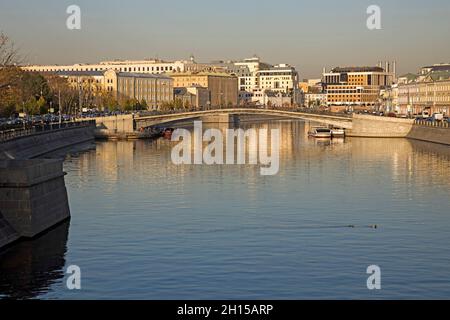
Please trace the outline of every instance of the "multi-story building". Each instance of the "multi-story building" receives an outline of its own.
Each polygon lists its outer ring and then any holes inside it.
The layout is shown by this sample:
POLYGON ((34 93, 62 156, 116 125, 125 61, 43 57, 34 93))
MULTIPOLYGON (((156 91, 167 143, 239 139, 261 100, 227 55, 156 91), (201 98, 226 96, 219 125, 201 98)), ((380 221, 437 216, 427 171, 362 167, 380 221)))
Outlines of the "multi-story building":
POLYGON ((273 67, 257 71, 257 75, 259 79, 259 88, 272 90, 277 92, 292 93, 298 89, 298 82, 299 84, 298 74, 294 67, 286 64, 281 64, 273 67))
POLYGON ((181 102, 182 106, 187 109, 202 109, 208 107, 208 103, 210 99, 210 91, 206 88, 195 86, 197 87, 174 88, 174 95, 175 103, 177 103, 177 100, 181 102))
POLYGON ((217 66, 195 62, 194 56, 190 60, 170 61, 166 61, 158 59, 142 60, 124 60, 104 61, 97 64, 85 64, 63 65, 31 65, 22 67, 25 71, 42 72, 42 73, 49 72, 104 72, 108 70, 113 70, 117 72, 139 73, 152 74, 160 74, 178 72, 188 72, 211 71, 215 71, 217 66))
POLYGON ((350 67, 342 68, 338 67, 331 70, 332 71, 323 73, 323 82, 327 95, 327 104, 331 109, 340 111, 345 110, 374 110, 381 104, 380 97, 380 93, 381 89, 391 86, 393 82, 393 74, 380 67, 350 67))
POLYGON ((322 79, 305 79, 301 82, 299 82, 299 88, 301 96, 302 104, 305 107, 321 107, 326 106, 327 96, 323 89, 322 79))
POLYGON ((291 97, 291 105, 299 102, 299 97, 298 82, 299 84, 298 74, 294 67, 286 64, 282 64, 274 66, 270 64, 262 62, 258 56, 241 61, 219 62, 216 65, 225 68, 226 72, 238 77, 239 91, 239 99, 241 103, 250 102, 256 102, 260 104, 265 104, 257 97, 262 96, 261 90, 265 90, 289 94, 291 97))
POLYGON ((255 89, 252 96, 251 100, 254 104, 261 105, 274 108, 283 108, 290 107, 292 103, 292 98, 290 94, 283 92, 266 89, 255 89))
POLYGON ((174 81, 174 87, 180 88, 201 87, 208 89, 210 93, 210 98, 208 102, 208 106, 216 107, 223 106, 236 106, 238 103, 238 78, 227 73, 213 72, 186 72, 184 73, 174 73, 170 74, 174 81))
POLYGON ((391 86, 381 90, 380 94, 381 100, 381 110, 379 110, 389 114, 390 113, 398 113, 400 112, 399 105, 399 91, 398 84, 394 84, 391 86))
POLYGON ((310 108, 317 107, 326 107, 327 105, 327 95, 326 93, 318 92, 320 93, 315 93, 309 92, 311 93, 305 93, 304 96, 304 104, 305 106, 310 108))
POLYGON ((109 70, 105 72, 97 71, 63 71, 55 72, 56 75, 66 78, 71 86, 80 91, 80 105, 85 105, 93 102, 88 100, 92 100, 101 94, 108 93, 117 101, 131 99, 139 101, 145 101, 149 109, 159 109, 164 103, 173 101, 173 80, 167 76, 138 73, 134 73, 118 72, 114 70, 109 70))
POLYGON ((160 108, 163 104, 173 102, 173 81, 170 77, 162 75, 158 75, 138 73, 130 73, 118 72, 113 70, 109 70, 104 73, 105 81, 104 79, 106 92, 110 92, 118 100, 125 98, 126 99, 134 99, 138 101, 144 101, 147 103, 148 109, 155 110, 160 108))
POLYGON ((446 72, 450 71, 450 63, 442 63, 440 64, 436 64, 429 66, 422 67, 420 71, 419 70, 419 75, 426 76, 431 73, 442 72, 446 72))
POLYGON ((424 113, 430 115, 434 113, 442 113, 448 115, 450 114, 450 65, 437 65, 435 66, 422 68, 418 75, 414 75, 410 74, 400 77, 401 81, 398 86, 398 101, 399 107, 398 111, 400 114, 419 115, 424 113))

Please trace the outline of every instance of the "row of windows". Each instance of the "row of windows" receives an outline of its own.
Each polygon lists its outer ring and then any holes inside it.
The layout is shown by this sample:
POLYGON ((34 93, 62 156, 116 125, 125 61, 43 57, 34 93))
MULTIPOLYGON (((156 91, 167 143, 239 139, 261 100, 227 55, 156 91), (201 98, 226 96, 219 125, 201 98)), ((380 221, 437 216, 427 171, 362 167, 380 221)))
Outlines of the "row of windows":
POLYGON ((158 66, 148 67, 150 66, 144 67, 114 67, 104 66, 106 67, 88 68, 82 68, 84 67, 76 68, 68 68, 64 69, 56 68, 51 68, 37 69, 38 71, 45 72, 56 72, 61 71, 61 72, 84 71, 92 71, 90 72, 99 71, 105 71, 109 69, 112 69, 116 71, 125 72, 146 72, 144 71, 151 72, 149 71, 156 72, 165 72, 165 71, 169 72, 174 70, 174 66, 158 66))
POLYGON ((93 78, 87 79, 81 79, 81 81, 80 81, 77 79, 73 78, 69 80, 69 83, 95 83, 93 82, 98 83, 100 83, 100 80, 98 79, 91 79, 93 78))
POLYGON ((271 76, 269 77, 278 76, 288 76, 292 77, 294 76, 292 72, 261 72, 260 71, 259 76, 271 76))
MULTIPOLYGON (((428 103, 439 102, 450 102, 450 97, 440 97, 430 98, 414 97, 410 97, 409 101, 416 102, 428 103)), ((400 99, 400 101, 405 101, 405 99, 400 99)), ((408 100, 407 98, 406 100, 408 100)))
POLYGON ((266 81, 272 81, 283 80, 292 81, 292 77, 275 77, 277 78, 271 77, 261 77, 261 80, 266 81))

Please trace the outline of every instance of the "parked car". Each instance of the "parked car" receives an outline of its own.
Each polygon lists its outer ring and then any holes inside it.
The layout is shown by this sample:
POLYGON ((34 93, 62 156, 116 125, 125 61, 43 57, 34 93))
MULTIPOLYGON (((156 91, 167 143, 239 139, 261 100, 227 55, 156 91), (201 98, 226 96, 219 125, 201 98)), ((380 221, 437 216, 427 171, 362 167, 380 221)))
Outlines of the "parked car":
POLYGON ((443 121, 444 117, 444 115, 440 113, 435 113, 432 115, 432 119, 435 121, 443 121))

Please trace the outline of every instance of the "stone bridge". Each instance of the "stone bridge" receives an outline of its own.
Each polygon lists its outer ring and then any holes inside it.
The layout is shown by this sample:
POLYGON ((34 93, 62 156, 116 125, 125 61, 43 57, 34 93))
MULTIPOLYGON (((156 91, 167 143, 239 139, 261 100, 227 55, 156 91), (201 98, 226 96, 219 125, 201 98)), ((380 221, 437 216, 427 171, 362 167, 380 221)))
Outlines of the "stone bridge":
POLYGON ((436 128, 422 127, 415 124, 413 119, 404 119, 355 114, 351 117, 338 116, 287 111, 262 109, 238 108, 225 109, 156 115, 122 115, 99 118, 95 119, 97 126, 97 131, 102 131, 103 137, 116 138, 139 138, 139 133, 142 128, 173 123, 179 121, 201 120, 208 123, 233 123, 235 117, 242 115, 261 115, 279 118, 305 120, 346 129, 346 135, 350 137, 395 138, 408 138, 427 141, 444 144, 450 144, 450 128, 436 128))
POLYGON ((318 122, 327 125, 331 125, 347 129, 352 129, 352 119, 347 117, 324 115, 287 111, 263 109, 234 108, 232 109, 224 109, 201 111, 181 113, 165 115, 141 116, 136 116, 134 119, 136 126, 136 130, 147 127, 178 121, 195 119, 199 119, 205 122, 233 122, 233 116, 246 115, 260 115, 283 118, 308 120, 318 122))

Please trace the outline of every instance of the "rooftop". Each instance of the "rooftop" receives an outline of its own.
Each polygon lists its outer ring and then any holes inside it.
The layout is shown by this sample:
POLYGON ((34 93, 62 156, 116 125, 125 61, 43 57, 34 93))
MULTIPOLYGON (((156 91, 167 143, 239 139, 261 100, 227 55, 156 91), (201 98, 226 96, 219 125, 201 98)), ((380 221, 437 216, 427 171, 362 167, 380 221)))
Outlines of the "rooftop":
MULTIPOLYGON (((95 77, 104 76, 105 72, 103 71, 58 71, 53 73, 60 76, 75 77, 95 77)), ((123 77, 147 78, 164 79, 171 79, 168 76, 159 74, 159 75, 154 74, 140 73, 139 73, 116 72, 117 75, 123 77)), ((112 71, 114 70, 109 70, 112 71)))
POLYGON ((337 67, 331 70, 333 71, 330 72, 335 73, 342 73, 361 72, 382 72, 386 71, 382 68, 380 67, 376 67, 364 66, 362 67, 337 67))
POLYGON ((49 72, 61 76, 74 76, 72 77, 79 76, 93 76, 91 77, 98 76, 102 76, 104 75, 104 71, 58 71, 54 72, 49 72))
POLYGON ((171 73, 170 76, 171 77, 194 76, 210 76, 223 77, 234 78, 234 76, 224 72, 213 72, 203 71, 201 72, 179 72, 171 73))

